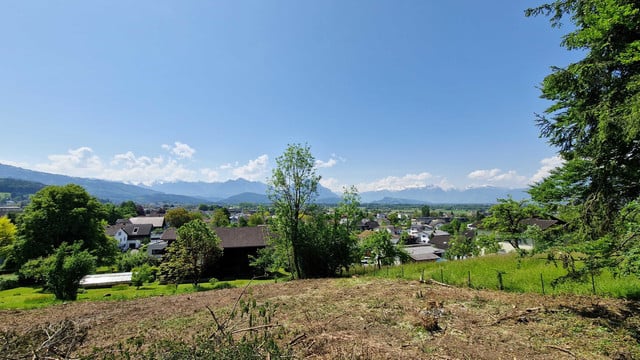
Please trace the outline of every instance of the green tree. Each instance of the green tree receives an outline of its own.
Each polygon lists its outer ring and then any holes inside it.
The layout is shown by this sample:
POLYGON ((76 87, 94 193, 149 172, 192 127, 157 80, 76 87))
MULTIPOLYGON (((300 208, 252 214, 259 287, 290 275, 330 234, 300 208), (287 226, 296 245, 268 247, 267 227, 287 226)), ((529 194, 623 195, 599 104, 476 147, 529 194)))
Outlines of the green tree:
POLYGON ((423 205, 421 208, 421 213, 422 217, 429 217, 430 215, 431 210, 429 206, 427 205, 423 205))
POLYGON ((158 265, 158 260, 150 255, 145 251, 138 251, 134 252, 128 251, 120 254, 117 258, 115 262, 116 267, 119 272, 130 272, 135 268, 140 267, 146 264, 152 266, 158 265))
POLYGON ((359 251, 357 244, 357 238, 340 219, 336 214, 329 215, 319 208, 315 208, 310 214, 300 226, 300 242, 297 251, 302 277, 309 278, 335 276, 351 266, 358 259, 359 251))
POLYGON ((196 219, 202 219, 202 214, 199 212, 191 212, 182 207, 177 207, 179 208, 174 208, 166 211, 165 215, 165 219, 167 223, 171 226, 176 228, 180 228, 184 224, 196 219))
POLYGON ((80 281, 85 275, 89 274, 95 270, 96 260, 87 250, 81 250, 81 243, 77 242, 71 245, 63 243, 58 247, 53 257, 53 263, 48 272, 47 277, 47 285, 53 292, 56 298, 62 300, 76 300, 80 281))
POLYGON ((196 288, 205 269, 213 264, 221 255, 220 241, 217 235, 201 219, 196 219, 185 224, 177 230, 177 239, 167 248, 166 261, 161 264, 161 272, 167 281, 171 281, 177 284, 183 279, 190 278, 196 288))
POLYGON ((533 199, 554 207, 575 206, 580 213, 575 242, 597 241, 611 233, 620 210, 627 204, 640 196, 640 107, 640 2, 624 0, 560 0, 527 10, 526 16, 549 15, 552 26, 559 26, 566 18, 576 27, 563 37, 562 45, 570 50, 579 50, 585 53, 584 58, 565 67, 554 67, 541 84, 542 98, 554 102, 537 120, 541 136, 557 149, 565 163, 531 190, 533 199))
POLYGON ((348 188, 344 188, 342 198, 337 207, 336 212, 344 222, 348 231, 353 232, 357 230, 361 220, 365 216, 360 208, 360 197, 357 189, 354 185, 348 188))
POLYGON ((463 233, 455 233, 451 238, 449 242, 449 248, 446 252, 445 255, 447 259, 452 259, 467 258, 473 256, 477 256, 481 250, 472 237, 468 237, 463 233))
POLYGON ((229 226, 230 222, 230 213, 228 209, 226 208, 219 208, 214 211, 212 218, 212 222, 213 226, 218 227, 224 227, 229 226))
POLYGON ((541 211, 540 209, 526 200, 516 201, 510 197, 506 199, 498 199, 498 204, 494 205, 489 209, 490 215, 486 217, 482 220, 483 227, 494 232, 497 241, 508 241, 515 249, 519 249, 520 241, 524 239, 528 226, 521 221, 525 219, 537 216, 541 211))
POLYGON ((78 185, 70 184, 63 186, 48 186, 42 189, 32 196, 30 204, 26 207, 18 223, 18 238, 15 243, 12 254, 15 262, 18 267, 30 259, 49 256, 64 242, 71 243, 82 242, 82 247, 98 258, 99 262, 103 264, 111 263, 118 252, 116 240, 106 236, 103 226, 104 213, 101 204, 78 185))
POLYGON ((301 267, 301 259, 298 252, 302 242, 301 227, 302 219, 317 196, 317 189, 320 178, 316 173, 315 160, 310 151, 310 147, 296 144, 288 146, 284 153, 276 159, 276 166, 269 181, 268 195, 275 208, 276 217, 273 224, 274 233, 278 235, 274 238, 287 252, 293 276, 297 278, 304 277, 301 267))
POLYGON ((455 218, 450 222, 446 224, 445 224, 440 227, 440 230, 448 232, 452 234, 455 234, 463 232, 466 227, 466 224, 462 223, 459 219, 455 218))
POLYGON ((398 226, 400 223, 401 219, 401 215, 397 212, 394 211, 387 214, 387 218, 391 224, 391 225, 396 226, 398 226))
POLYGON ((391 235, 386 231, 376 231, 364 238, 361 246, 362 252, 373 258, 379 269, 383 265, 394 265, 397 259, 403 262, 407 261, 409 257, 407 252, 400 246, 394 245, 391 239, 391 235))
POLYGON ((640 195, 640 85, 640 2, 624 0, 564 0, 556 1, 526 11, 527 16, 545 15, 550 17, 552 27, 557 27, 566 19, 573 23, 574 29, 563 37, 562 45, 570 50, 578 49, 585 54, 582 59, 563 68, 557 67, 543 80, 541 97, 554 102, 537 120, 541 136, 558 149, 563 164, 530 190, 533 199, 541 203, 568 222, 567 235, 563 236, 563 245, 551 253, 561 256, 569 271, 567 277, 584 279, 587 272, 593 274, 603 267, 611 267, 616 271, 621 268, 631 271, 640 252, 639 239, 627 230, 633 226, 636 202, 640 195), (585 267, 575 270, 573 253, 583 254, 585 267))
POLYGON ((155 273, 154 268, 149 265, 150 264, 145 263, 139 267, 134 268, 132 271, 132 278, 131 280, 133 285, 138 289, 146 283, 151 282, 155 280, 155 273))
POLYGON ((265 222, 265 214, 261 210, 250 215, 248 219, 248 226, 254 226, 263 225, 265 222))
POLYGON ((139 215, 139 210, 140 206, 136 204, 132 201, 126 201, 121 203, 118 209, 119 215, 120 213, 120 218, 124 218, 125 219, 139 215))
POLYGON ((2 216, 0 219, 0 265, 2 264, 5 258, 9 255, 12 250, 16 235, 16 226, 10 221, 8 217, 2 216))

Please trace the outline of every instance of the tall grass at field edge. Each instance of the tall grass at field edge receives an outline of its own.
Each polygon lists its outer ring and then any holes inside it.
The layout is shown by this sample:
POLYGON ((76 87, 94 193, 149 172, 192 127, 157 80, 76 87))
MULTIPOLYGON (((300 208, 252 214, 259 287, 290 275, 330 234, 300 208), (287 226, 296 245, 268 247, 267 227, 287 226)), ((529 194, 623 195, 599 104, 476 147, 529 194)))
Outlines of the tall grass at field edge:
POLYGON ((359 266, 350 270, 348 275, 355 275, 388 278, 401 278, 411 280, 418 280, 424 276, 424 280, 432 279, 447 284, 460 287, 468 287, 476 289, 499 289, 501 276, 503 290, 512 292, 525 293, 541 293, 557 295, 564 294, 591 295, 630 299, 640 299, 640 279, 635 276, 615 276, 607 269, 592 278, 588 278, 581 282, 571 281, 561 282, 553 286, 553 281, 564 276, 567 272, 562 266, 548 261, 546 255, 542 254, 522 257, 514 253, 482 256, 468 259, 437 262, 414 263, 378 268, 372 265, 359 266), (593 290, 595 284, 595 294, 593 290))

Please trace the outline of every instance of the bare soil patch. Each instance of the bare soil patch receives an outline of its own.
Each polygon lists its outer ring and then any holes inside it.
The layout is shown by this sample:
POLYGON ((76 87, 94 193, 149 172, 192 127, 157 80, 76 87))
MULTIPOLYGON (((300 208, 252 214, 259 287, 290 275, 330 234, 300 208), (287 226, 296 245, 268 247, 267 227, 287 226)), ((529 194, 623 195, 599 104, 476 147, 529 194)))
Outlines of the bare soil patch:
MULTIPOLYGON (((640 322, 637 303, 623 300, 580 296, 544 296, 532 294, 518 294, 448 287, 414 281, 360 278, 291 281, 283 283, 252 286, 248 293, 259 303, 270 302, 278 307, 272 321, 283 327, 283 344, 291 344, 297 358, 320 359, 604 359, 640 359, 640 322)), ((38 326, 70 320, 89 329, 82 350, 106 347, 132 339, 140 339, 147 343, 165 339, 192 341, 194 336, 210 334, 215 327, 207 307, 223 313, 232 307, 243 289, 227 289, 214 291, 122 301, 75 302, 42 309, 0 311, 0 330, 26 332, 38 326)))

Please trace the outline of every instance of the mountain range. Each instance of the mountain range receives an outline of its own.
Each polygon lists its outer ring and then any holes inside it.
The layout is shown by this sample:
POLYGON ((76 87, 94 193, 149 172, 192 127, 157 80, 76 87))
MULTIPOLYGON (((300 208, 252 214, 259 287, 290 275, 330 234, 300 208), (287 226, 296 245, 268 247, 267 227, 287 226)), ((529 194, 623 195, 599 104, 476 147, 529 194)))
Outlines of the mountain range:
MULTIPOLYGON (((116 203, 130 200, 143 204, 187 204, 216 203, 229 205, 243 203, 270 203, 267 194, 268 184, 242 179, 230 180, 223 182, 171 182, 157 183, 150 186, 140 186, 118 182, 61 175, 35 171, 8 165, 0 164, 0 178, 10 178, 37 182, 47 185, 62 185, 74 183, 84 187, 92 195, 101 200, 116 203)), ((408 189, 398 191, 385 190, 360 193, 361 203, 394 204, 470 204, 477 203, 488 204, 495 203, 496 199, 511 196, 517 201, 529 197, 525 189, 510 189, 494 187, 480 187, 461 190, 451 189, 447 190, 434 186, 408 189)), ((325 187, 319 186, 317 203, 334 204, 340 200, 340 196, 325 187)))

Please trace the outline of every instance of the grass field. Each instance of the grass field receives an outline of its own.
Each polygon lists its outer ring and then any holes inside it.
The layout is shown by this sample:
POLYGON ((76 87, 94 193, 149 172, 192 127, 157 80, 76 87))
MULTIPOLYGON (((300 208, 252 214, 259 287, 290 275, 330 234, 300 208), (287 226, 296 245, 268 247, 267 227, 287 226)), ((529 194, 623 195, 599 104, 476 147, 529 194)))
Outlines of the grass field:
MULTIPOLYGON (((564 282, 552 287, 552 281, 566 274, 566 270, 559 266, 549 263, 544 255, 538 255, 519 258, 515 253, 505 255, 492 255, 463 260, 426 263, 414 263, 377 269, 373 266, 361 266, 351 269, 348 275, 387 278, 400 278, 409 280, 430 279, 456 286, 477 289, 500 289, 499 273, 502 279, 502 289, 507 292, 524 293, 534 293, 550 295, 594 295, 625 299, 640 299, 640 279, 635 276, 615 276, 609 271, 605 271, 591 279, 581 282, 564 282)), ((177 288, 173 285, 146 284, 137 290, 134 286, 121 285, 107 288, 89 289, 82 289, 78 296, 78 301, 121 301, 147 297, 172 295, 212 290, 223 283, 231 287, 243 287, 251 280, 236 280, 234 281, 218 282, 215 286, 207 282, 200 284, 197 289, 190 284, 181 284, 177 288)), ((45 307, 63 302, 54 299, 52 294, 43 292, 41 288, 22 287, 0 292, 0 309, 29 309, 45 307)), ((253 284, 270 283, 274 280, 253 280, 253 284)))
MULTIPOLYGON (((250 281, 252 285, 258 284, 273 283, 273 280, 235 280, 233 281, 221 281, 213 285, 209 283, 205 283, 199 284, 198 289, 194 288, 192 284, 180 284, 176 289, 176 285, 161 285, 157 283, 146 284, 138 289, 134 286, 124 285, 118 285, 106 288, 84 289, 80 290, 77 301, 121 301, 156 296, 163 296, 213 290, 217 288, 232 287, 245 287, 250 281)), ((53 294, 44 292, 40 287, 20 287, 0 292, 0 309, 30 309, 46 307, 51 305, 64 303, 62 301, 56 300, 53 294)))
POLYGON ((520 258, 514 253, 509 254, 491 255, 463 260, 426 263, 414 263, 378 269, 373 266, 363 266, 352 269, 349 274, 416 280, 422 277, 457 286, 479 289, 500 289, 499 273, 502 278, 502 289, 509 292, 530 293, 543 293, 543 285, 545 294, 561 294, 594 295, 594 286, 596 295, 610 297, 630 299, 640 299, 640 279, 635 276, 614 276, 610 271, 606 270, 593 278, 593 284, 590 278, 583 282, 565 282, 553 287, 551 282, 567 273, 560 264, 556 265, 549 263, 543 254, 520 258))

